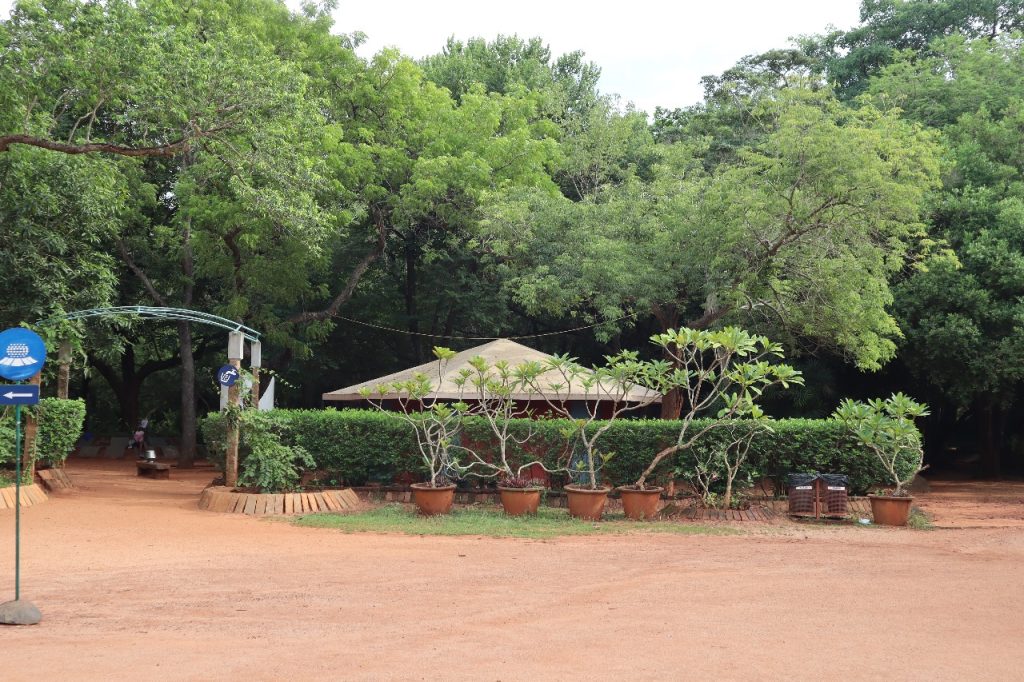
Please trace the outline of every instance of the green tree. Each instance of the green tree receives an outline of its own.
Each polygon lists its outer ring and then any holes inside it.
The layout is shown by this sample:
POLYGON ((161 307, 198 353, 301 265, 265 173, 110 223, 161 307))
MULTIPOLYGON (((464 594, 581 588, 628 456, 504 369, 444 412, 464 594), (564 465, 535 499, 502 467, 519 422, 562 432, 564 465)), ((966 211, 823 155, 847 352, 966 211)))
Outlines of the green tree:
MULTIPOLYGON (((241 321, 273 319, 266 310, 292 301, 308 278, 295 273, 323 245, 329 221, 314 199, 320 184, 316 152, 322 122, 316 97, 305 89, 310 79, 296 63, 304 38, 321 51, 330 26, 316 10, 293 15, 281 1, 204 0, 186 5, 166 1, 89 3, 44 0, 19 3, 0 29, 5 58, 0 62, 0 154, 30 147, 71 155, 104 154, 139 160, 100 168, 115 184, 118 171, 133 188, 132 210, 105 246, 120 255, 142 286, 144 302, 191 307, 201 301, 219 301, 218 311, 241 321), (286 272, 292 277, 272 279, 266 272, 286 272), (277 260, 287 253, 291 258, 287 265, 277 260), (272 260, 284 269, 267 267, 272 260)), ((192 332, 186 321, 178 324, 182 403, 182 465, 190 464, 195 442, 195 387, 192 332)), ((344 52, 347 37, 333 39, 344 52)))
POLYGON ((800 41, 805 52, 821 61, 829 82, 833 84, 842 98, 851 98, 863 92, 869 85, 870 78, 899 59, 899 51, 909 51, 917 55, 929 55, 934 40, 955 34, 969 39, 985 37, 991 39, 1009 32, 1024 29, 1024 3, 1019 0, 862 0, 859 26, 849 30, 836 30, 822 36, 807 37, 800 41))
POLYGON ((903 53, 870 83, 869 93, 904 109, 907 117, 941 128, 948 151, 942 191, 930 205, 931 230, 954 249, 962 267, 943 266, 916 273, 897 288, 897 309, 907 339, 901 356, 913 376, 941 394, 955 415, 973 418, 978 427, 985 468, 990 475, 999 473, 1005 419, 1022 383, 1020 336, 1024 251, 1024 133, 1024 56, 1018 35, 970 40, 957 36, 932 42, 926 54, 903 53))
MULTIPOLYGON (((336 136, 325 147, 329 175, 359 212, 353 218, 356 232, 370 245, 348 279, 338 285, 324 283, 332 296, 318 308, 304 302, 303 310, 292 315, 289 321, 299 324, 327 323, 352 296, 357 280, 381 257, 397 279, 402 296, 406 329, 415 334, 420 331, 420 273, 425 262, 450 271, 463 262, 463 255, 471 248, 483 195, 521 185, 553 189, 548 169, 558 150, 553 124, 537 116, 535 98, 520 92, 511 95, 487 94, 479 85, 464 93, 457 103, 447 91, 428 81, 417 64, 390 50, 376 55, 356 81, 343 105, 348 117, 338 119, 336 136)), ((419 359, 423 348, 413 336, 412 352, 419 359)), ((349 258, 349 253, 338 252, 336 259, 349 258)))
MULTIPOLYGON (((937 147, 932 135, 866 103, 855 110, 844 106, 825 94, 798 89, 780 92, 758 115, 773 126, 761 142, 738 153, 739 160, 705 172, 700 156, 706 148, 679 143, 668 150, 651 183, 635 178, 605 189, 581 203, 531 192, 494 204, 489 226, 514 275, 507 279, 508 294, 531 311, 574 311, 591 319, 613 319, 628 313, 653 314, 662 330, 681 326, 700 328, 735 320, 755 324, 787 339, 811 339, 828 346, 867 369, 876 369, 893 357, 900 332, 888 309, 892 299, 888 278, 932 246, 924 234, 920 208, 927 192, 937 184, 937 147)), ((666 414, 675 414, 679 406, 667 400, 666 414)))

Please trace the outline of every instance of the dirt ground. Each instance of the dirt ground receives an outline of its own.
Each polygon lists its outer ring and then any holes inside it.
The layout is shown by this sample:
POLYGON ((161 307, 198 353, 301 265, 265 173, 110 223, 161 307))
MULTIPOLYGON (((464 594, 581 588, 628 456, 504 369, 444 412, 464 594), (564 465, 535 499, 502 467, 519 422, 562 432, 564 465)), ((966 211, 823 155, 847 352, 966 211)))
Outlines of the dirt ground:
MULTIPOLYGON (((740 536, 628 535, 535 540, 354 535, 196 509, 197 495, 213 474, 174 472, 171 481, 138 480, 129 462, 89 462, 70 465, 79 489, 23 511, 23 595, 42 610, 40 626, 0 629, 0 677, 4 680, 395 680, 736 679, 802 678, 935 680, 1024 679, 1024 484, 995 484, 980 497, 965 484, 938 484, 921 500, 940 525, 972 526, 924 531, 792 524, 748 525, 740 536)), ((13 513, 0 511, 0 598, 13 592, 13 513)))

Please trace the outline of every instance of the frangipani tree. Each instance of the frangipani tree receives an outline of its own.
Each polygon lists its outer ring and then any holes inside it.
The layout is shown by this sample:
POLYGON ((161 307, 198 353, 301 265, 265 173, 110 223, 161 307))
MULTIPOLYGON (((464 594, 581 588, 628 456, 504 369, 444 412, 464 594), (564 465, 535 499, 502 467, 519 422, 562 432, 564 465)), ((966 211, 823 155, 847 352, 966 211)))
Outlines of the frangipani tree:
POLYGON ((867 403, 845 399, 834 412, 833 417, 845 424, 861 442, 872 451, 889 474, 890 482, 894 484, 892 497, 908 497, 907 487, 918 473, 926 468, 920 434, 914 422, 915 418, 927 416, 929 412, 926 404, 919 403, 899 391, 886 399, 871 399, 867 403))
POLYGON ((552 412, 570 423, 567 437, 578 442, 584 450, 584 462, 577 462, 586 478, 585 487, 594 490, 599 489, 597 473, 603 463, 615 454, 601 450, 599 443, 601 437, 620 416, 646 407, 657 401, 662 395, 659 388, 671 371, 667 363, 660 361, 641 361, 635 351, 624 351, 606 357, 606 365, 592 369, 585 368, 568 355, 554 356, 544 362, 527 363, 526 383, 533 391, 542 397, 552 412), (571 410, 570 400, 585 404, 586 416, 580 417, 571 410), (635 389, 652 389, 638 395, 635 389), (602 415, 601 406, 606 406, 608 411, 602 415))
POLYGON ((497 446, 497 459, 489 459, 464 444, 461 448, 468 458, 465 469, 476 475, 486 477, 498 477, 500 484, 523 488, 530 483, 522 474, 536 465, 549 472, 554 471, 540 461, 531 459, 515 467, 510 461, 510 449, 514 446, 524 446, 533 435, 532 429, 520 438, 512 430, 513 419, 530 418, 532 413, 528 406, 533 393, 529 385, 543 369, 534 363, 514 365, 504 360, 497 360, 492 364, 483 356, 475 356, 469 360, 470 367, 462 369, 453 381, 464 392, 462 397, 468 401, 465 415, 479 417, 486 422, 497 446))
MULTIPOLYGON (((803 384, 801 373, 788 365, 770 362, 770 358, 783 358, 783 347, 763 336, 753 335, 737 327, 730 326, 719 330, 681 328, 652 336, 651 341, 661 347, 670 359, 671 373, 663 373, 658 382, 662 389, 678 389, 683 397, 679 432, 675 443, 657 452, 633 486, 644 490, 648 479, 665 459, 683 450, 690 449, 712 430, 727 428, 731 436, 728 446, 721 451, 720 465, 726 476, 725 505, 731 501, 732 485, 745 459, 752 431, 770 429, 766 415, 756 403, 767 388, 777 385, 803 384), (705 423, 697 430, 692 429, 695 418, 713 412, 717 419, 705 423), (748 420, 752 429, 735 429, 735 420, 748 420)), ((696 476, 695 480, 707 500, 711 476, 696 476)))
POLYGON ((384 412, 391 412, 384 407, 385 395, 394 394, 400 410, 397 414, 413 428, 421 458, 430 473, 429 486, 434 488, 450 485, 450 475, 461 471, 455 452, 459 447, 456 442, 461 421, 467 407, 464 403, 458 402, 450 404, 439 400, 436 396, 436 391, 448 363, 456 353, 448 348, 434 347, 433 353, 437 361, 437 384, 431 375, 421 372, 414 374, 409 380, 381 384, 373 388, 364 388, 359 392, 370 404, 384 412))

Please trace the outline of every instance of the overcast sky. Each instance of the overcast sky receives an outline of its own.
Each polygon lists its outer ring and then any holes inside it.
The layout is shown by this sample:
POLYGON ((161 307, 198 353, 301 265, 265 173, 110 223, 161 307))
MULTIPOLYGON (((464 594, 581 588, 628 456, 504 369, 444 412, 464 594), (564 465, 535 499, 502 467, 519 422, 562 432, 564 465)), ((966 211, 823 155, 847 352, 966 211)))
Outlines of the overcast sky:
MULTIPOLYGON (((494 38, 498 33, 543 37, 556 55, 580 49, 602 69, 601 91, 616 94, 650 112, 656 106, 675 107, 693 104, 701 98, 700 76, 723 71, 745 55, 787 46, 789 37, 824 31, 829 24, 845 29, 857 24, 860 0, 652 0, 614 3, 597 0, 517 0, 498 2, 483 0, 445 0, 394 2, 379 0, 340 0, 335 17, 338 32, 364 31, 369 39, 359 52, 365 57, 385 46, 395 46, 414 58, 440 51, 449 36, 494 38)), ((0 0, 0 13, 6 18, 12 0, 0 0)), ((288 0, 295 7, 301 0, 288 0)))
POLYGON ((509 2, 488 2, 484 0, 436 0, 432 2, 368 2, 364 0, 340 0, 335 18, 338 31, 362 31, 370 37, 360 53, 370 54, 384 46, 395 46, 415 58, 439 52, 450 34, 461 39, 477 36, 492 38, 500 33, 542 37, 556 54, 581 50, 601 68, 601 91, 616 93, 645 110, 653 111, 655 106, 678 107, 698 102, 701 97, 700 76, 723 72, 741 57, 778 47, 786 47, 791 36, 822 32, 830 24, 847 29, 857 23, 861 0, 641 0, 637 2, 619 2, 548 0, 513 0, 509 2))

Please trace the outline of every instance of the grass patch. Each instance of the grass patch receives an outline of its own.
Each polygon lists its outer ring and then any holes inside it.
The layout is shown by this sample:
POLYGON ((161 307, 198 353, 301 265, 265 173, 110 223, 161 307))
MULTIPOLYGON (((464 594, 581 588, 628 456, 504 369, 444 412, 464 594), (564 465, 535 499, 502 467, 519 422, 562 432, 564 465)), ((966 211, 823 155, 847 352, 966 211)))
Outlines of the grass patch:
POLYGON ((932 530, 934 527, 929 516, 922 511, 916 508, 911 508, 910 514, 908 520, 908 527, 915 530, 932 530))
POLYGON ((566 510, 542 507, 535 517, 508 517, 497 507, 471 507, 454 509, 448 516, 426 517, 418 515, 414 509, 400 504, 391 504, 368 511, 350 514, 321 513, 297 517, 293 522, 300 526, 337 529, 349 533, 367 532, 421 535, 511 537, 540 539, 576 535, 608 535, 634 533, 668 533, 686 535, 734 535, 741 531, 726 527, 698 525, 669 521, 635 522, 626 520, 622 514, 606 514, 603 522, 589 522, 569 517, 566 510))

